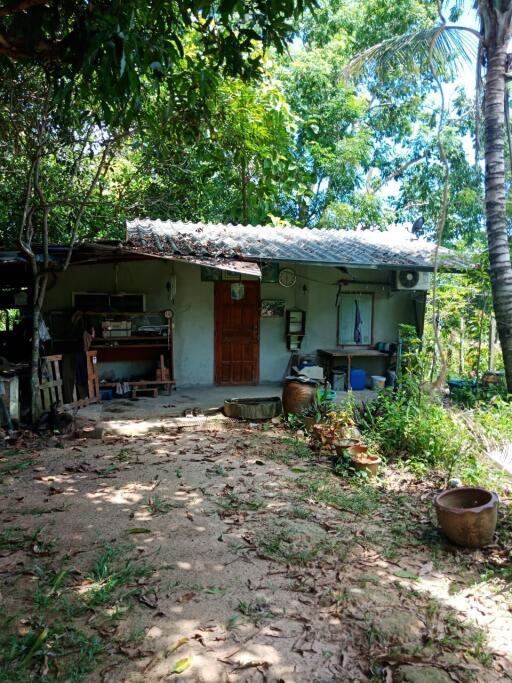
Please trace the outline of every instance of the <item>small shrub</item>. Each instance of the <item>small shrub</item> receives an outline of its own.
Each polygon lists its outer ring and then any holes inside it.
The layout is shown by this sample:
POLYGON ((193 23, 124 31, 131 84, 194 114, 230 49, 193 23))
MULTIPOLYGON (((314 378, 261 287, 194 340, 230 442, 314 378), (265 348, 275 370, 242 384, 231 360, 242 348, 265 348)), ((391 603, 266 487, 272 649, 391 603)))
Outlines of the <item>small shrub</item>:
POLYGON ((488 404, 480 404, 472 411, 471 416, 476 424, 482 428, 488 440, 497 445, 501 445, 507 441, 512 441, 512 403, 499 396, 495 396, 488 404))
POLYGON ((402 459, 414 470, 420 473, 433 468, 442 468, 450 476, 456 464, 468 456, 469 448, 469 436, 465 427, 455 415, 447 411, 440 403, 423 393, 415 382, 410 379, 396 391, 383 390, 375 400, 355 411, 358 426, 370 442, 376 444, 385 457, 391 460, 402 459))

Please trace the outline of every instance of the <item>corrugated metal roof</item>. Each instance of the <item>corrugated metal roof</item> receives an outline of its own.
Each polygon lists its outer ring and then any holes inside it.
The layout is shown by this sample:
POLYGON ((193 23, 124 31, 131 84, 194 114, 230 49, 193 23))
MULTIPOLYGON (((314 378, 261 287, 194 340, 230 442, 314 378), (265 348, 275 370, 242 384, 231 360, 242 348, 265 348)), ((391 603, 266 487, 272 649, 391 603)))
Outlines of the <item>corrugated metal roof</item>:
MULTIPOLYGON (((221 259, 237 259, 263 262, 272 261, 283 261, 352 267, 434 270, 435 244, 416 238, 405 230, 377 231, 366 230, 350 231, 327 229, 313 229, 293 227, 252 226, 221 224, 178 222, 144 219, 127 222, 127 245, 141 252, 162 255, 178 255, 221 259)), ((450 270, 466 270, 470 265, 466 259, 447 249, 441 248, 439 252, 440 266, 450 270)))

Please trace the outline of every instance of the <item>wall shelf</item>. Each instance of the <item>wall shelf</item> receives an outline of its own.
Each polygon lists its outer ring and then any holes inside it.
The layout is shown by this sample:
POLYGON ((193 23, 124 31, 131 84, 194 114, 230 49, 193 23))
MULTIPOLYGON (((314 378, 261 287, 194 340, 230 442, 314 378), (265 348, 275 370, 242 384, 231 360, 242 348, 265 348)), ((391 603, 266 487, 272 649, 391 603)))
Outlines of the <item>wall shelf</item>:
POLYGON ((286 338, 288 350, 299 350, 301 346, 303 338, 305 335, 306 313, 305 311, 298 309, 291 309, 286 311, 286 338))

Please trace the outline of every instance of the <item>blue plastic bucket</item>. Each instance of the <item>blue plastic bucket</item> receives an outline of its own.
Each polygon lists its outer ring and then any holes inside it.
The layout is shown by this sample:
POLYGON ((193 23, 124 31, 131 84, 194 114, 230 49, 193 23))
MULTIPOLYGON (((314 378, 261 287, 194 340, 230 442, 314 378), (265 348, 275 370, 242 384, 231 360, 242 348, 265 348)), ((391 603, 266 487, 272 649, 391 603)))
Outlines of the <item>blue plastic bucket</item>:
POLYGON ((353 390, 361 390, 365 389, 366 385, 366 372, 362 369, 352 368, 350 372, 350 385, 353 390))

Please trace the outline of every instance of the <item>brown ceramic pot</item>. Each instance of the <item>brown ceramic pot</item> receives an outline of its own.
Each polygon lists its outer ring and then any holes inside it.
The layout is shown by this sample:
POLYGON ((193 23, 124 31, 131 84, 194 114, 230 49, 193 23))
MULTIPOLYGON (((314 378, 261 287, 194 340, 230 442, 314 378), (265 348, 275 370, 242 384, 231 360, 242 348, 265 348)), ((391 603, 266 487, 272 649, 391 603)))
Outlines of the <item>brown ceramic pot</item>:
POLYGON ((290 380, 284 384, 282 397, 283 413, 288 414, 293 413, 298 414, 314 403, 317 387, 315 384, 306 384, 298 381, 290 380))
POLYGON ((365 452, 358 455, 351 455, 351 463, 353 468, 357 471, 366 471, 368 475, 374 477, 377 475, 379 464, 381 463, 381 459, 379 456, 371 454, 365 452))
POLYGON ((348 452, 350 456, 354 459, 361 458, 366 456, 368 450, 368 446, 364 444, 360 443, 355 443, 348 448, 348 452))
POLYGON ((334 447, 335 445, 336 452, 339 457, 342 457, 348 449, 354 446, 359 445, 360 442, 356 439, 346 439, 335 442, 334 447))
POLYGON ((457 545, 476 548, 484 546, 492 542, 497 520, 497 511, 499 500, 497 494, 481 488, 471 487, 461 487, 454 489, 446 490, 435 497, 434 502, 438 521, 443 531, 450 540, 457 545))

